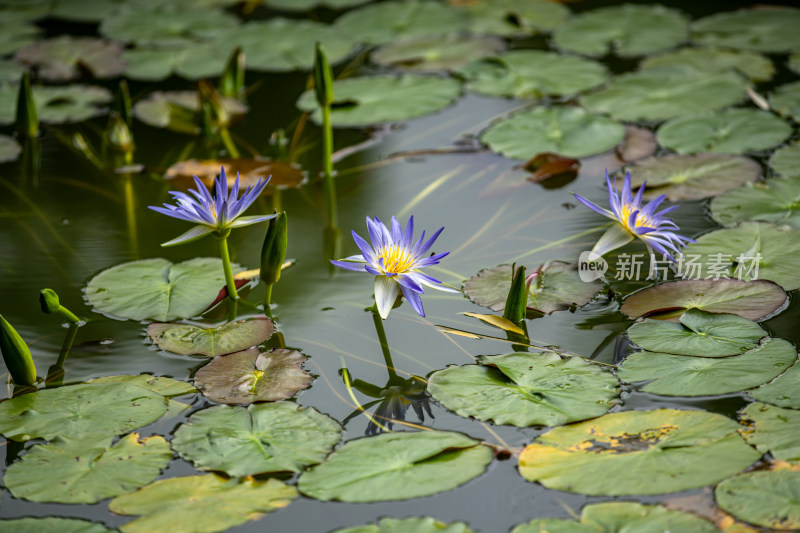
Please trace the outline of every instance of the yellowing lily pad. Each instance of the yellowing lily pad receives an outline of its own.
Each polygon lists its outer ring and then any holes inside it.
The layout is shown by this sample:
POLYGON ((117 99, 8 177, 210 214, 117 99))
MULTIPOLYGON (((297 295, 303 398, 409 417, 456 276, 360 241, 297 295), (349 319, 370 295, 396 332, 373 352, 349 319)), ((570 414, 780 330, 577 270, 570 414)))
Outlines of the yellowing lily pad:
POLYGON ((299 391, 308 387, 313 379, 301 366, 307 357, 297 351, 285 349, 276 349, 269 352, 261 353, 255 348, 246 350, 214 358, 211 362, 199 370, 195 375, 195 383, 204 395, 217 402, 231 404, 248 404, 261 401, 275 401, 290 398, 299 391))
POLYGON ((599 416, 605 413, 615 404, 619 391, 617 378, 599 366, 577 357, 562 358, 553 352, 538 353, 515 353, 497 356, 484 356, 479 358, 480 365, 451 366, 433 373, 428 379, 428 390, 434 398, 447 408, 464 417, 472 416, 480 420, 491 420, 498 424, 509 424, 521 427, 537 425, 555 426, 599 416))
POLYGON ((325 462, 306 471, 299 477, 298 488, 303 494, 323 501, 368 502, 387 500, 399 500, 430 495, 452 489, 482 474, 492 459, 491 450, 476 441, 457 432, 433 431, 384 433, 379 435, 350 441, 330 455, 325 462))
POLYGON ((783 177, 791 178, 800 177, 800 143, 793 142, 776 150, 773 154, 769 161, 770 166, 783 177))
POLYGON ((800 24, 800 10, 786 7, 769 6, 761 9, 746 9, 730 12, 723 12, 703 18, 694 22, 691 27, 693 40, 704 45, 771 53, 787 52, 800 48, 800 35, 796 30, 800 24))
MULTIPOLYGON (((112 95, 108 90, 100 87, 81 85, 70 85, 68 86, 37 86, 33 88, 33 96, 37 111, 39 120, 44 123, 70 123, 79 122, 102 114, 106 111, 101 106, 111 101, 112 95)), ((0 85, 0 125, 8 125, 13 123, 15 118, 18 89, 16 85, 0 85)))
POLYGON ((179 426, 172 441, 173 448, 185 459, 192 462, 199 470, 221 470, 234 478, 271 472, 299 472, 308 466, 322 462, 341 437, 341 427, 338 422, 310 407, 301 407, 289 401, 240 407, 217 406, 195 412, 186 423, 179 426))
MULTIPOLYGON (((163 92, 157 91, 149 95, 146 99, 140 100, 134 105, 133 112, 138 119, 151 126, 158 128, 164 128, 181 133, 190 134, 199 134, 201 130, 201 114, 200 105, 197 92, 185 91, 163 92)), ((222 107, 229 116, 240 115, 246 113, 247 107, 236 99, 222 97, 221 101, 222 107)))
POLYGON ((66 35, 40 41, 16 52, 15 59, 23 64, 35 69, 40 77, 47 80, 62 81, 77 79, 86 71, 96 78, 108 78, 117 76, 125 71, 126 66, 121 57, 123 47, 117 43, 89 37, 72 37, 66 35))
POLYGON ((526 480, 538 482, 550 489, 593 495, 641 495, 670 493, 711 485, 746 468, 761 456, 738 435, 739 424, 724 416, 707 412, 661 409, 650 411, 631 411, 608 414, 593 420, 556 428, 540 436, 523 450, 519 460, 519 471, 526 480))
POLYGON ((728 192, 713 199, 710 206, 711 210, 711 216, 722 225, 731 226, 739 222, 747 220, 768 222, 781 225, 785 224, 800 230, 800 179, 773 178, 764 183, 754 183, 728 192))
POLYGON ((456 6, 467 10, 470 16, 469 31, 476 34, 486 34, 510 36, 530 35, 550 31, 562 24, 568 17, 570 13, 568 8, 560 3, 543 0, 472 0, 468 2, 450 2, 456 6))
POLYGON ((85 520, 51 517, 45 517, 43 518, 24 518, 0 520, 0 531, 6 531, 16 533, 113 533, 113 531, 103 526, 102 524, 89 522, 85 520))
POLYGON ((738 518, 759 526, 787 531, 795 531, 800 528, 800 469, 791 467, 772 470, 748 472, 726 480, 719 484, 715 491, 715 497, 720 508, 738 518))
POLYGON ((131 433, 112 446, 110 436, 90 442, 80 438, 64 437, 58 439, 51 444, 34 446, 18 461, 9 466, 4 477, 4 484, 15 497, 38 502, 81 503, 93 503, 131 491, 154 480, 172 458, 172 452, 168 443, 159 435, 140 440, 137 434, 131 433))
POLYGON ((257 345, 267 340, 274 330, 272 322, 267 317, 259 317, 252 319, 226 323, 217 327, 207 328, 186 324, 162 323, 153 323, 148 326, 147 333, 156 345, 164 350, 183 355, 204 355, 212 357, 238 352, 257 345))
POLYGON ((645 58, 640 64, 640 69, 644 70, 664 68, 690 68, 699 72, 719 72, 731 70, 741 73, 753 81, 768 81, 773 77, 775 69, 771 60, 767 57, 758 53, 723 49, 689 47, 645 58))
POLYGON ((505 47, 504 42, 496 37, 486 36, 480 37, 451 34, 434 35, 436 34, 411 37, 386 44, 371 53, 370 60, 374 63, 392 68, 396 70, 407 71, 432 72, 455 69, 462 66, 475 59, 484 57, 501 52, 505 47))
POLYGON ((181 531, 201 531, 207 533, 221 532, 238 525, 261 518, 264 514, 287 507, 297 496, 296 489, 275 479, 259 481, 249 477, 228 479, 212 474, 207 475, 179 477, 160 480, 135 492, 114 498, 108 506, 112 512, 124 515, 144 515, 119 527, 123 533, 151 533, 155 531, 175 531, 179 525, 181 531), (211 513, 197 512, 202 508, 213 509, 211 513))
POLYGON ((780 460, 793 461, 800 460, 800 434, 797 430, 800 425, 800 411, 792 410, 761 403, 754 403, 747 406, 741 414, 742 420, 749 425, 749 429, 742 433, 746 441, 763 453, 771 453, 774 458, 780 460))
POLYGON ((796 409, 800 409, 800 387, 797 386, 800 381, 800 364, 796 363, 772 381, 758 388, 748 392, 748 395, 755 400, 772 404, 781 407, 796 409))

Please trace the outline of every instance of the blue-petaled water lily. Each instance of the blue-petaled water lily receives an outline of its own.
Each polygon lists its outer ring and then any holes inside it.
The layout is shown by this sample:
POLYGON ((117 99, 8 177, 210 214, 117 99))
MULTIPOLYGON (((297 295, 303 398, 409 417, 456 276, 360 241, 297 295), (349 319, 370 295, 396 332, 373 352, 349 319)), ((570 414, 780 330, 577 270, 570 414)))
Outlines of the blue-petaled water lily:
POLYGON ((616 185, 612 183, 606 170, 606 178, 609 195, 610 210, 601 207, 575 193, 575 198, 594 211, 617 222, 600 239, 591 251, 599 256, 620 247, 637 238, 644 242, 651 249, 675 261, 671 252, 680 253, 680 248, 695 240, 680 235, 675 232, 680 229, 671 218, 664 216, 679 206, 672 206, 657 212, 657 207, 665 200, 665 195, 659 196, 642 207, 642 199, 646 184, 641 185, 634 197, 631 188, 631 174, 627 172, 620 192, 616 190, 616 185))
POLYGON ((459 292, 454 289, 442 285, 440 281, 420 271, 424 267, 438 264, 449 252, 426 255, 444 228, 440 228, 426 241, 424 230, 415 243, 413 215, 409 220, 404 233, 399 221, 393 216, 391 220, 391 229, 387 228, 377 216, 373 221, 367 216, 367 226, 371 244, 352 230, 353 238, 362 253, 339 260, 331 260, 334 265, 348 270, 367 272, 374 275, 374 294, 379 314, 384 320, 389 314, 400 290, 417 313, 421 316, 425 316, 420 296, 425 286, 448 292, 459 292))

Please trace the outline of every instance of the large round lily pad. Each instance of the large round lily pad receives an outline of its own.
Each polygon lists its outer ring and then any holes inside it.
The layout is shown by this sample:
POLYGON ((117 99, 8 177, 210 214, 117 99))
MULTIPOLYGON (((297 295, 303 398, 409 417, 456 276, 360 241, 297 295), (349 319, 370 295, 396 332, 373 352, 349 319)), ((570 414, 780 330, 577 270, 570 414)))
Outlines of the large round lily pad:
POLYGON ((800 144, 796 141, 782 147, 775 151, 769 161, 769 166, 783 177, 791 178, 800 177, 800 144))
POLYGON ((642 391, 667 396, 700 396, 726 394, 756 387, 769 381, 789 368, 797 359, 797 352, 788 340, 772 338, 765 341, 762 346, 740 355, 718 358, 694 357, 644 351, 634 353, 628 356, 619 368, 618 375, 621 380, 631 382, 651 381, 641 388, 642 391))
POLYGON ((749 429, 743 432, 744 439, 763 453, 770 452, 775 459, 791 461, 800 459, 800 434, 797 430, 800 425, 800 411, 792 410, 761 403, 754 403, 747 406, 741 414, 742 420, 750 425, 749 429))
MULTIPOLYGON (((341 127, 363 126, 385 122, 393 122, 405 120, 437 111, 453 103, 460 93, 460 85, 455 80, 435 77, 427 77, 411 75, 401 76, 374 76, 344 79, 333 83, 334 100, 331 113, 332 125, 341 127)), ((302 94, 297 103, 298 108, 304 111, 312 112, 312 119, 319 124, 321 117, 314 91, 310 90, 302 94)))
POLYGON ((468 2, 453 3, 457 6, 467 10, 470 16, 469 31, 476 34, 487 34, 508 36, 521 35, 528 35, 550 31, 560 25, 570 14, 569 9, 562 4, 545 0, 472 0, 468 2))
POLYGON ((752 398, 759 401, 769 403, 781 407, 796 409, 800 409, 800 387, 797 386, 800 382, 800 364, 796 363, 773 381, 747 393, 752 398))
POLYGON ((672 155, 642 160, 630 167, 632 178, 632 187, 636 189, 647 183, 644 194, 647 199, 663 194, 671 201, 677 201, 712 197, 757 179, 761 172, 760 166, 753 160, 745 157, 725 154, 713 154, 672 155))
POLYGON ((730 277, 740 279, 761 279, 774 281, 787 290, 800 289, 800 277, 796 276, 800 268, 800 230, 761 222, 742 222, 736 227, 717 230, 703 235, 697 239, 697 243, 690 244, 683 252, 686 257, 693 256, 700 265, 699 272, 691 277, 730 277))
POLYGON ((0 520, 0 531, 18 533, 113 533, 114 530, 109 529, 98 523, 93 523, 85 520, 53 517, 45 517, 43 518, 26 518, 8 519, 0 520))
MULTIPOLYGON (((598 280, 583 282, 580 278, 574 264, 553 261, 540 267, 537 275, 529 288, 527 305, 528 309, 548 314, 557 311, 565 310, 588 303, 601 288, 603 283, 598 280)), ((499 312, 504 310, 512 279, 512 265, 500 265, 490 269, 484 269, 464 283, 463 291, 473 302, 499 312)))
POLYGON ((137 434, 131 433, 112 446, 110 436, 91 443, 79 438, 63 437, 51 444, 34 446, 21 460, 9 465, 3 482, 15 497, 38 502, 81 503, 93 503, 131 491, 153 481, 173 457, 168 443, 159 435, 140 440, 137 434))
MULTIPOLYGON (((164 92, 158 91, 151 94, 146 98, 137 102, 133 108, 134 115, 144 123, 157 128, 164 128, 181 133, 190 134, 197 134, 201 132, 201 114, 200 105, 197 93, 192 91, 182 91, 164 92)), ((221 98, 220 100, 223 108, 228 116, 241 115, 247 111, 247 107, 237 100, 230 98, 221 98)))
POLYGON ((176 525, 180 525, 181 531, 201 531, 205 533, 221 532, 243 523, 261 518, 264 514, 287 507, 297 496, 297 490, 273 478, 265 481, 259 481, 249 477, 228 479, 212 474, 171 478, 158 481, 135 492, 117 497, 110 502, 109 509, 115 513, 125 515, 144 515, 119 527, 123 533, 150 533, 154 531, 176 531, 176 525), (214 512, 197 512, 205 508, 214 512))
POLYGON ((696 308, 715 313, 733 313, 755 321, 767 317, 782 307, 787 299, 785 291, 776 283, 764 280, 746 281, 731 279, 704 279, 700 280, 681 280, 664 283, 649 287, 628 296, 620 310, 630 318, 637 319, 644 316, 654 318, 676 318, 689 308, 696 308))
POLYGON ((771 113, 759 109, 734 108, 692 116, 679 117, 669 121, 660 127, 657 133, 658 144, 682 154, 690 154, 702 152, 731 153, 737 154, 753 151, 770 149, 786 140, 792 133, 792 128, 788 123, 771 113))
POLYGON ((755 81, 769 81, 774 74, 775 68, 771 60, 767 57, 758 53, 723 49, 688 47, 658 55, 645 58, 640 64, 640 69, 644 70, 664 68, 690 68, 699 72, 720 72, 730 70, 736 71, 755 81))
POLYGON ((723 108, 734 104, 746 98, 745 80, 735 72, 702 73, 689 69, 665 69, 642 70, 615 78, 605 89, 581 97, 579 102, 591 112, 608 114, 619 120, 633 121, 638 120, 663 120, 685 115, 690 116, 703 112, 723 108))
POLYGON ((795 82, 778 87, 769 99, 772 109, 782 116, 786 116, 790 117, 796 121, 800 120, 800 82, 795 82))
POLYGON ((162 376, 155 376, 147 374, 139 375, 121 375, 105 376, 89 380, 88 383, 125 383, 139 386, 168 398, 174 397, 197 392, 197 390, 189 383, 162 376))
POLYGON ((691 26, 693 41, 706 45, 771 53, 777 53, 800 49, 800 33, 796 32, 800 24, 800 9, 770 6, 762 9, 749 9, 720 13, 703 18, 694 22, 691 26))
POLYGON ((486 95, 538 99, 548 96, 570 96, 597 86, 605 82, 608 77, 608 72, 602 64, 586 59, 537 50, 513 50, 491 58, 475 61, 458 71, 458 75, 465 79, 467 89, 486 95))
POLYGON ((134 5, 126 6, 116 10, 103 19, 99 29, 102 34, 114 40, 140 45, 167 46, 183 45, 190 41, 198 41, 211 38, 227 29, 238 26, 239 22, 236 17, 221 10, 202 6, 194 6, 189 3, 176 3, 152 3, 146 8, 134 5))
MULTIPOLYGON (((70 123, 79 122, 103 114, 104 110, 101 106, 111 101, 113 95, 107 90, 100 87, 81 85, 71 85, 67 86, 37 86, 33 88, 33 96, 39 120, 44 123, 70 123)), ((0 125, 8 125, 13 123, 15 119, 18 89, 16 85, 0 85, 0 125)))
POLYGON ((542 152, 552 152, 565 157, 579 158, 604 152, 619 144, 625 138, 625 129, 622 124, 601 115, 592 114, 579 107, 552 107, 536 106, 495 123, 481 135, 481 140, 496 152, 512 158, 527 160, 542 152))
MULTIPOLYGON (((124 263, 100 272, 89 281, 85 289, 85 295, 88 303, 97 312, 132 320, 150 319, 164 321, 193 317, 202 313, 214 300, 225 283, 221 260, 214 258, 197 258, 176 264, 160 257, 124 263)), ((242 269, 234 265, 234 273, 242 269)))
POLYGON ((217 402, 231 404, 246 404, 262 401, 275 401, 290 398, 299 391, 308 387, 313 379, 311 375, 302 369, 302 363, 308 358, 296 350, 276 349, 269 352, 261 353, 255 348, 250 349, 214 358, 211 362, 199 370, 195 375, 195 383, 204 395, 217 402))
POLYGON ((773 178, 764 183, 753 183, 718 196, 712 200, 710 206, 712 218, 723 225, 730 226, 745 220, 763 221, 778 224, 785 224, 800 230, 800 179, 773 178))
POLYGON ((138 386, 123 384, 80 384, 71 386, 42 390, 3 401, 0 405, 0 431, 5 437, 17 441, 25 441, 35 438, 52 439, 58 436, 87 439, 121 434, 155 421, 166 412, 165 397, 138 386))
POLYGON ((471 416, 481 420, 491 420, 498 424, 509 424, 521 427, 537 425, 555 426, 599 416, 607 412, 616 402, 619 392, 618 381, 614 376, 599 366, 577 357, 562 358, 553 352, 538 353, 515 353, 497 356, 484 356, 479 358, 480 365, 451 366, 433 373, 428 379, 428 389, 432 396, 444 406, 462 416, 471 416))
POLYGON ((399 500, 430 495, 452 489, 480 475, 492 459, 491 450, 476 441, 459 433, 443 431, 422 431, 412 433, 404 432, 386 433, 375 436, 353 440, 340 447, 323 463, 308 470, 299 477, 298 487, 303 494, 323 501, 370 502, 386 500, 399 500))
POLYGON ((724 481, 717 486, 715 494, 718 505, 725 511, 740 519, 756 525, 781 530, 800 530, 800 469, 795 466, 766 471, 757 471, 745 473, 724 481))
POLYGON ((613 52, 621 56, 638 56, 672 48, 688 39, 688 20, 681 12, 658 5, 627 5, 607 7, 591 10, 576 16, 557 28, 553 36, 555 44, 563 50, 593 56, 602 56, 609 52, 613 52))
POLYGON ((108 78, 117 76, 125 71, 126 66, 121 57, 123 47, 117 43, 89 37, 73 37, 64 35, 47 40, 43 40, 17 51, 15 59, 23 64, 36 69, 39 76, 46 80, 63 81, 77 79, 86 71, 96 78, 108 78))
POLYGON ((258 317, 253 319, 230 322, 211 328, 205 328, 188 324, 160 323, 153 323, 148 326, 147 333, 156 345, 163 350, 184 355, 204 355, 212 357, 228 354, 248 349, 265 341, 270 337, 274 329, 272 322, 267 317, 258 317))
POLYGON ((501 52, 506 46, 501 39, 490 36, 481 37, 453 34, 416 36, 388 43, 371 53, 370 60, 379 65, 390 67, 396 70, 430 72, 456 69, 475 59, 486 57, 501 52))
POLYGON ((300 472, 307 466, 320 463, 340 440, 341 426, 334 420, 310 407, 303 408, 289 401, 240 407, 216 406, 196 412, 178 428, 172 441, 173 448, 185 459, 192 462, 198 470, 215 470, 222 471, 233 477, 238 477, 273 472, 300 472))
POLYGON ((608 414, 594 420, 556 428, 542 435, 523 450, 519 460, 520 473, 526 480, 539 482, 547 488, 591 495, 638 495, 667 493, 697 488, 713 484, 744 469, 759 458, 760 454, 746 444, 738 432, 739 424, 724 416, 707 412, 661 409, 650 411, 631 411, 608 414))
POLYGON ((758 346, 761 339, 768 333, 756 323, 735 314, 726 314, 710 313, 693 308, 687 310, 680 318, 679 323, 668 321, 649 319, 631 326, 627 332, 629 339, 644 350, 680 355, 711 357, 721 357, 740 354, 758 346))

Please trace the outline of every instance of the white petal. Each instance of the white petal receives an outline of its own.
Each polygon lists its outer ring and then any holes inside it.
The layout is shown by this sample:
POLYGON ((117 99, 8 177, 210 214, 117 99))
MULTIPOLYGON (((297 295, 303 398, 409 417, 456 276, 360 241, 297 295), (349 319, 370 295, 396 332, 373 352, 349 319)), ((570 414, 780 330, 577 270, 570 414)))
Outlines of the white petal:
POLYGON ((197 225, 178 237, 161 244, 162 247, 167 247, 192 242, 201 238, 215 231, 215 229, 206 225, 197 225))
POLYGON ((378 310, 380 315, 383 319, 387 318, 397 298, 399 286, 394 280, 387 276, 375 276, 374 287, 374 294, 378 310))
POLYGON ((591 251, 599 256, 602 256, 611 251, 621 247, 630 242, 634 239, 634 236, 629 232, 619 223, 615 223, 604 233, 594 246, 591 251))

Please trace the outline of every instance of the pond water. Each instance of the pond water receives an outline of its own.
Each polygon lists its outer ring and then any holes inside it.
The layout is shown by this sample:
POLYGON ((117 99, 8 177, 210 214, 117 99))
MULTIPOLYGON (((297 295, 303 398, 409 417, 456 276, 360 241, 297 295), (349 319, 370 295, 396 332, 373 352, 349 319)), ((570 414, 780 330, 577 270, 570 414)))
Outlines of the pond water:
MULTIPOLYGON (((158 349, 145 334, 150 321, 122 320, 93 311, 83 292, 88 280, 107 268, 134 260, 162 257, 176 263, 198 257, 218 257, 214 238, 165 249, 159 245, 189 229, 186 222, 165 217, 146 207, 168 202, 175 185, 164 179, 167 167, 188 158, 211 159, 231 156, 221 142, 159 129, 135 119, 131 126, 136 145, 132 158, 142 171, 127 174, 94 165, 71 142, 77 132, 97 148, 107 121, 105 114, 72 124, 44 124, 39 139, 39 168, 31 169, 26 150, 18 161, 0 165, 1 313, 29 344, 40 378, 56 363, 65 331, 56 317, 41 314, 37 293, 46 286, 58 292, 62 304, 84 319, 64 367, 66 385, 104 376, 147 373, 190 382, 208 358, 179 355, 158 349)), ((335 165, 340 257, 359 253, 349 231, 367 237, 365 217, 414 219, 418 231, 445 228, 432 251, 451 253, 426 272, 459 289, 481 270, 503 264, 526 265, 530 273, 551 260, 573 262, 608 229, 608 221, 580 205, 570 192, 606 205, 605 170, 615 172, 624 166, 613 151, 578 156, 581 163, 575 179, 554 178, 539 184, 527 181, 520 160, 502 156, 482 145, 478 137, 496 120, 529 107, 533 100, 486 95, 465 89, 455 102, 433 113, 374 128, 370 134, 379 140, 339 160, 335 165)), ((248 70, 246 79, 248 112, 230 127, 235 142, 246 157, 248 146, 268 155, 270 134, 283 127, 290 137, 300 126, 294 158, 308 173, 308 181, 298 188, 268 189, 247 211, 248 216, 282 210, 288 214, 288 256, 292 261, 272 291, 273 313, 279 332, 263 346, 295 348, 310 358, 303 365, 316 379, 289 400, 318 410, 344 425, 340 445, 365 436, 371 421, 363 415, 349 416, 357 408, 342 377, 344 367, 355 378, 383 388, 389 376, 373 314, 372 277, 331 267, 327 253, 325 195, 317 174, 322 156, 320 128, 309 120, 303 127, 295 101, 309 86, 309 70, 281 73, 248 70)), ((475 531, 505 531, 536 518, 576 518, 587 504, 615 500, 662 504, 717 520, 713 484, 668 494, 615 496, 624 482, 606 471, 607 496, 551 489, 525 479, 518 470, 520 452, 550 427, 516 427, 459 416, 434 399, 426 399, 423 420, 405 403, 407 426, 396 421, 394 431, 417 431, 418 427, 458 432, 502 450, 482 474, 456 488, 421 498, 370 503, 324 502, 301 494, 284 508, 229 529, 233 531, 326 531, 373 522, 382 517, 430 516, 445 522, 464 521, 475 531)), ((426 376, 449 365, 474 365, 479 357, 516 352, 505 333, 463 313, 500 314, 472 302, 467 296, 425 289, 423 318, 404 300, 382 324, 394 369, 400 377, 426 376), (442 327, 472 332, 473 338, 444 331, 442 327)), ((634 322, 619 311, 625 296, 654 282, 643 280, 605 284, 587 304, 525 320, 531 345, 550 346, 614 366, 630 351, 624 332, 634 322)), ((620 396, 611 413, 668 408, 721 414, 734 421, 752 399, 741 391, 699 396, 658 395, 622 382, 620 396)), ((108 511, 108 498, 93 504, 43 503, 14 497, 4 483, 0 500, 0 519, 54 516, 81 518, 116 529, 131 519, 108 511)), ((266 223, 233 230, 229 239, 232 261, 248 269, 258 268, 266 223)), ((721 226, 710 217, 709 198, 683 200, 672 214, 683 235, 695 237, 721 226)), ((198 392, 177 398, 191 408, 136 430, 144 436, 164 435, 169 441, 187 417, 217 404, 198 392)), ((792 291, 784 308, 760 324, 770 336, 800 343, 798 304, 792 291)), ((797 140, 797 124, 784 113, 788 134, 768 147, 737 150, 758 163, 760 180, 780 174, 768 165, 774 151, 797 140)), ((777 69, 771 80, 752 82, 755 92, 765 96, 799 77, 787 67, 788 50, 765 54, 777 69)), ((64 34, 96 36, 97 23, 39 18, 40 40, 64 34)), ((196 82, 173 76, 158 82, 128 79, 134 103, 155 91, 194 90, 196 82)), ((393 70, 369 64, 364 45, 333 68, 336 74, 364 76, 393 70)), ((745 6, 744 2, 665 3, 694 19, 745 6)), ((545 34, 509 37, 506 44, 515 49, 556 49, 545 34)), ((645 53, 622 58, 600 54, 614 76, 635 70, 645 53)), ((337 151, 368 140, 365 130, 340 128, 333 132, 337 151)), ((226 9, 244 20, 285 17, 288 13, 257 5, 251 14, 233 4, 226 9)), ((157 479, 202 473, 176 454, 157 479)), ((216 326, 225 322, 231 304, 227 300, 192 323, 216 326)), ((287 15, 333 23, 340 11, 321 8, 287 15)), ((23 444, 8 441, 6 468, 43 440, 23 444)), ((241 290, 242 299, 260 306, 265 288, 254 281, 241 290)), ((573 16, 617 2, 566 3, 573 16)), ((655 132, 664 119, 622 120, 655 132)), ((542 105, 578 104, 569 95, 544 98, 542 105)), ((643 252, 637 241, 606 256, 611 265, 621 252, 643 252)), ((236 319, 261 316, 260 310, 240 304, 236 319)), ((83 81, 115 90, 119 78, 83 81)), ((743 108, 758 109, 746 96, 731 103, 743 108)), ((284 474, 279 479, 296 487, 299 474, 284 474)), ((659 145, 654 154, 662 157, 674 151, 659 145)), ((361 405, 373 399, 353 390, 361 405)), ((14 391, 10 380, 3 397, 10 398, 14 391)), ((213 506, 195 512, 215 514, 213 506)))

